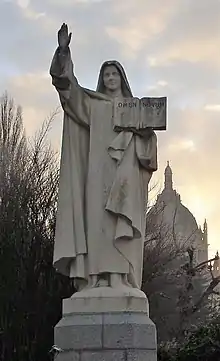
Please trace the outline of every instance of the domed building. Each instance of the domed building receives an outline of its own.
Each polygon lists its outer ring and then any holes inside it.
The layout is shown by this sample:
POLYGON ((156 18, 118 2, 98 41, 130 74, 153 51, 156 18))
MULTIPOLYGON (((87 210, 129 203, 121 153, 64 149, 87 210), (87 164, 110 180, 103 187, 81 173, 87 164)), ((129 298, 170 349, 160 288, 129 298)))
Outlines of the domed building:
POLYGON ((178 246, 183 246, 186 250, 188 246, 194 246, 195 250, 195 262, 199 263, 208 260, 208 229, 206 219, 204 223, 203 230, 198 225, 195 218, 188 208, 182 204, 180 196, 173 187, 173 174, 168 161, 164 176, 164 189, 157 197, 156 203, 150 210, 147 215, 147 236, 156 240, 158 236, 174 242, 178 246))

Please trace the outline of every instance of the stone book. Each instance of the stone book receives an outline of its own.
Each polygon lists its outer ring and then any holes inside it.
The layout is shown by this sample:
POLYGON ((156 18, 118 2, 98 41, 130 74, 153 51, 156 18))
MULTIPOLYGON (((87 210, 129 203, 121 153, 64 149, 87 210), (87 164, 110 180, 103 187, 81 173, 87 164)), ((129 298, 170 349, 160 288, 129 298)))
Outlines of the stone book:
POLYGON ((114 131, 121 131, 125 129, 142 129, 151 128, 155 130, 166 130, 167 97, 144 97, 140 99, 136 97, 131 98, 117 99, 114 102, 114 131))

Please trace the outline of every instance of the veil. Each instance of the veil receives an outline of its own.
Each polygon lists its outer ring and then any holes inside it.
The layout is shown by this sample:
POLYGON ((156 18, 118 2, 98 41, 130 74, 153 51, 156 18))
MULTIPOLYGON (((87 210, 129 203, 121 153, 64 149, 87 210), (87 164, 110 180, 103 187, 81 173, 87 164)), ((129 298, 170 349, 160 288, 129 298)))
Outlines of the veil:
POLYGON ((110 66, 112 65, 116 67, 119 72, 121 76, 121 79, 122 93, 124 97, 133 97, 131 89, 126 75, 125 71, 123 67, 120 63, 115 60, 111 60, 109 61, 105 61, 102 65, 100 69, 96 91, 100 93, 105 93, 105 88, 103 80, 103 75, 105 67, 110 66))

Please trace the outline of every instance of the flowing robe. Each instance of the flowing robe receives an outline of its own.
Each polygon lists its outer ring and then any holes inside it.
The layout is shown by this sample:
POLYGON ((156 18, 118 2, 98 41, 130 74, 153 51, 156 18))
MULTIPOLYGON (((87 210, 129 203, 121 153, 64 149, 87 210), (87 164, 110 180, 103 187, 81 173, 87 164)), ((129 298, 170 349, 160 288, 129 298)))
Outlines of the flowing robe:
POLYGON ((87 281, 89 275, 107 273, 115 273, 128 274, 129 281, 135 287, 140 287, 141 283, 145 229, 145 210, 148 184, 153 172, 157 169, 157 160, 156 137, 154 133, 150 136, 138 135, 126 130, 117 133, 113 130, 114 100, 101 93, 82 88, 78 83, 73 71, 73 67, 69 49, 61 62, 58 48, 53 58, 50 71, 53 84, 57 89, 64 112, 63 136, 62 143, 58 205, 56 224, 54 254, 54 266, 60 273, 73 277, 83 278, 87 281))

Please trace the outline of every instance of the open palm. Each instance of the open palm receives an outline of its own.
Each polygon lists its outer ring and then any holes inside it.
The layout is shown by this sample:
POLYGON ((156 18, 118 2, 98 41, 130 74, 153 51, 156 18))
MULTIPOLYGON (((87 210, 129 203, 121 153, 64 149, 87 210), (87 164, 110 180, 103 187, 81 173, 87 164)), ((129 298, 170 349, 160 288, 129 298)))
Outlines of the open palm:
POLYGON ((59 47, 64 49, 68 47, 70 43, 71 39, 72 33, 68 33, 68 28, 67 24, 63 23, 59 31, 58 32, 58 41, 59 47))

